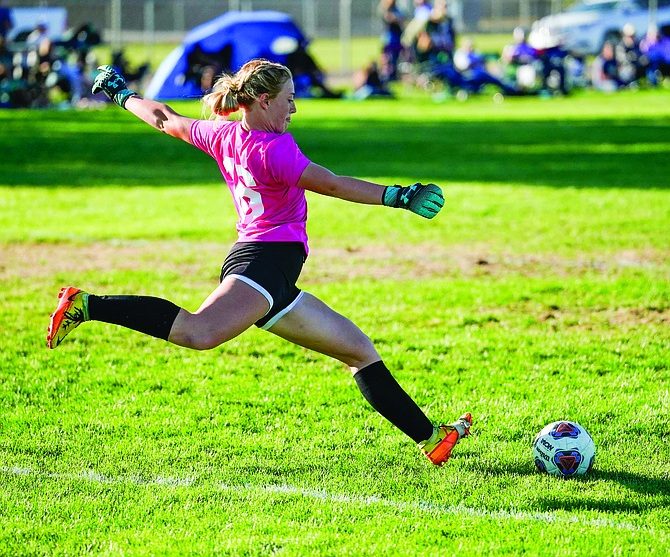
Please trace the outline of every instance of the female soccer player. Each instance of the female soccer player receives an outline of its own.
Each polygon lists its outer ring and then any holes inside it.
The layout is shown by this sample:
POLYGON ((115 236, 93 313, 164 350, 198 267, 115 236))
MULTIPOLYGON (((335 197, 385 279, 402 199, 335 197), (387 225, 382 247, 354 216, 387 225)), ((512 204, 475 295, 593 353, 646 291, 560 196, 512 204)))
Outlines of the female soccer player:
POLYGON ((307 255, 305 190, 360 203, 377 204, 406 209, 432 219, 444 204, 441 189, 434 185, 384 186, 352 178, 339 176, 305 158, 287 129, 295 109, 292 75, 285 66, 265 60, 251 60, 232 76, 220 76, 212 93, 202 99, 216 117, 211 120, 192 119, 177 114, 167 105, 142 97, 127 89, 124 79, 109 66, 102 66, 94 82, 93 93, 103 91, 109 98, 155 128, 195 146, 214 157, 232 194, 239 217, 237 224, 238 238, 223 264, 220 283, 194 314, 164 299, 144 296, 97 296, 73 287, 62 288, 57 309, 52 315, 47 337, 48 348, 55 348, 80 322, 95 320, 119 325, 196 350, 211 349, 237 336, 254 324, 298 345, 338 359, 349 366, 364 397, 382 415, 418 444, 432 463, 440 466, 450 457, 454 445, 469 432, 472 420, 468 412, 453 424, 435 427, 394 379, 370 340, 357 326, 312 295, 298 289, 296 283, 307 255), (242 109, 242 121, 226 121, 227 115, 242 109))

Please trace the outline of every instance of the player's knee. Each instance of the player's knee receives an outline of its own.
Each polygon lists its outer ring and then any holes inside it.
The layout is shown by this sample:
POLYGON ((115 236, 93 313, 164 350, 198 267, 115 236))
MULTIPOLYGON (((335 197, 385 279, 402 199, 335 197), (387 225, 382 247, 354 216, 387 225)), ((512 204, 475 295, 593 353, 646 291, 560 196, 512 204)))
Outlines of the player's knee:
POLYGON ((372 342, 362 331, 353 341, 348 344, 346 354, 342 361, 352 368, 360 368, 379 359, 379 355, 372 342))
POLYGON ((219 346, 234 337, 241 332, 229 327, 220 327, 216 324, 209 322, 201 316, 197 314, 187 314, 182 321, 172 327, 168 340, 173 343, 199 351, 210 350, 219 346))
POLYGON ((182 342, 178 343, 193 349, 201 351, 214 349, 229 340, 229 337, 217 331, 199 331, 184 335, 182 342))
POLYGON ((195 339, 191 342, 191 348, 201 351, 210 350, 224 343, 214 338, 207 338, 203 339, 199 338, 195 339))

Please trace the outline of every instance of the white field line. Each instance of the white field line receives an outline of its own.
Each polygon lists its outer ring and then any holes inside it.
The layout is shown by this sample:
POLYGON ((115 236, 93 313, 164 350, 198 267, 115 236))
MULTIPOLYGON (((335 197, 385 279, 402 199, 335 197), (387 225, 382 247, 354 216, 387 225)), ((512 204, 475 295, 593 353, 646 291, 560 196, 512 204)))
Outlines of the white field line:
MULTIPOLYGON (((460 505, 442 505, 429 502, 407 502, 373 496, 361 496, 332 493, 326 491, 301 488, 289 485, 256 485, 252 484, 234 485, 219 483, 216 487, 225 491, 237 493, 267 493, 294 496, 331 502, 362 506, 377 505, 401 511, 417 511, 436 514, 496 520, 513 520, 527 522, 569 524, 653 533, 655 529, 605 517, 591 518, 568 514, 560 514, 549 512, 532 512, 524 511, 479 509, 460 505)), ((141 486, 171 486, 188 487, 194 484, 198 478, 193 476, 179 477, 164 477, 144 478, 138 474, 134 475, 115 477, 104 476, 91 471, 67 474, 40 472, 31 468, 9 467, 0 467, 0 473, 17 476, 29 476, 59 480, 75 480, 114 485, 131 484, 141 486)))
POLYGON ((80 480, 103 484, 111 484, 157 485, 180 486, 191 486, 194 482, 196 478, 189 476, 184 478, 174 477, 164 477, 160 476, 149 479, 144 478, 139 475, 134 475, 115 477, 110 477, 104 476, 92 471, 88 471, 68 474, 41 472, 30 468, 12 467, 0 467, 0 471, 9 475, 24 476, 33 476, 43 478, 61 480, 80 480))
POLYGON ((588 526, 621 529, 623 530, 653 532, 652 528, 640 526, 627 522, 618 521, 606 517, 592 518, 586 518, 574 515, 545 512, 535 512, 479 509, 458 505, 442 505, 429 502, 406 502, 372 496, 356 496, 330 493, 325 491, 300 488, 288 485, 270 485, 262 486, 250 484, 239 486, 220 485, 224 489, 242 493, 251 491, 292 495, 321 500, 360 505, 380 505, 401 511, 406 510, 429 512, 439 514, 498 520, 515 520, 531 522, 577 524, 583 526, 588 526))

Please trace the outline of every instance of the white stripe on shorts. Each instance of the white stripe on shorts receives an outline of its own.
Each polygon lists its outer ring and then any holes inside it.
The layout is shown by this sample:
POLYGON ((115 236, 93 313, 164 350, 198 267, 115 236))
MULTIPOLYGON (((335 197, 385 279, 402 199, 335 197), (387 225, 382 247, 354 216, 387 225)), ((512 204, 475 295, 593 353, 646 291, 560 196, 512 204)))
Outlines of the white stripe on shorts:
POLYGON ((258 291, 260 293, 266 298, 270 306, 268 310, 265 315, 273 308, 274 302, 272 295, 263 287, 256 282, 249 278, 245 276, 237 274, 232 274, 227 276, 229 276, 237 279, 247 284, 258 291))
POLYGON ((294 308, 304 294, 304 291, 300 291, 300 292, 293 302, 270 319, 266 324, 261 327, 262 330, 266 331, 270 328, 276 323, 285 315, 294 308))

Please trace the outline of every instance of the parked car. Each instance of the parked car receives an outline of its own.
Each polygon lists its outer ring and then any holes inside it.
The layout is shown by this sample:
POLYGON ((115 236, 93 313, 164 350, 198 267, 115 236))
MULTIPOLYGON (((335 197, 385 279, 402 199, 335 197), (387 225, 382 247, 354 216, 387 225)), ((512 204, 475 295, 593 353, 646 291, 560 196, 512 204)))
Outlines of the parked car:
MULTIPOLYGON (((580 57, 599 53, 605 41, 616 41, 621 37, 624 24, 630 24, 636 29, 636 36, 639 40, 645 35, 650 24, 648 5, 648 0, 581 0, 569 8, 564 12, 544 17, 533 24, 529 37, 529 43, 537 48, 545 48, 560 45, 574 55, 580 57)), ((670 0, 657 0, 657 27, 670 35, 670 0)))

